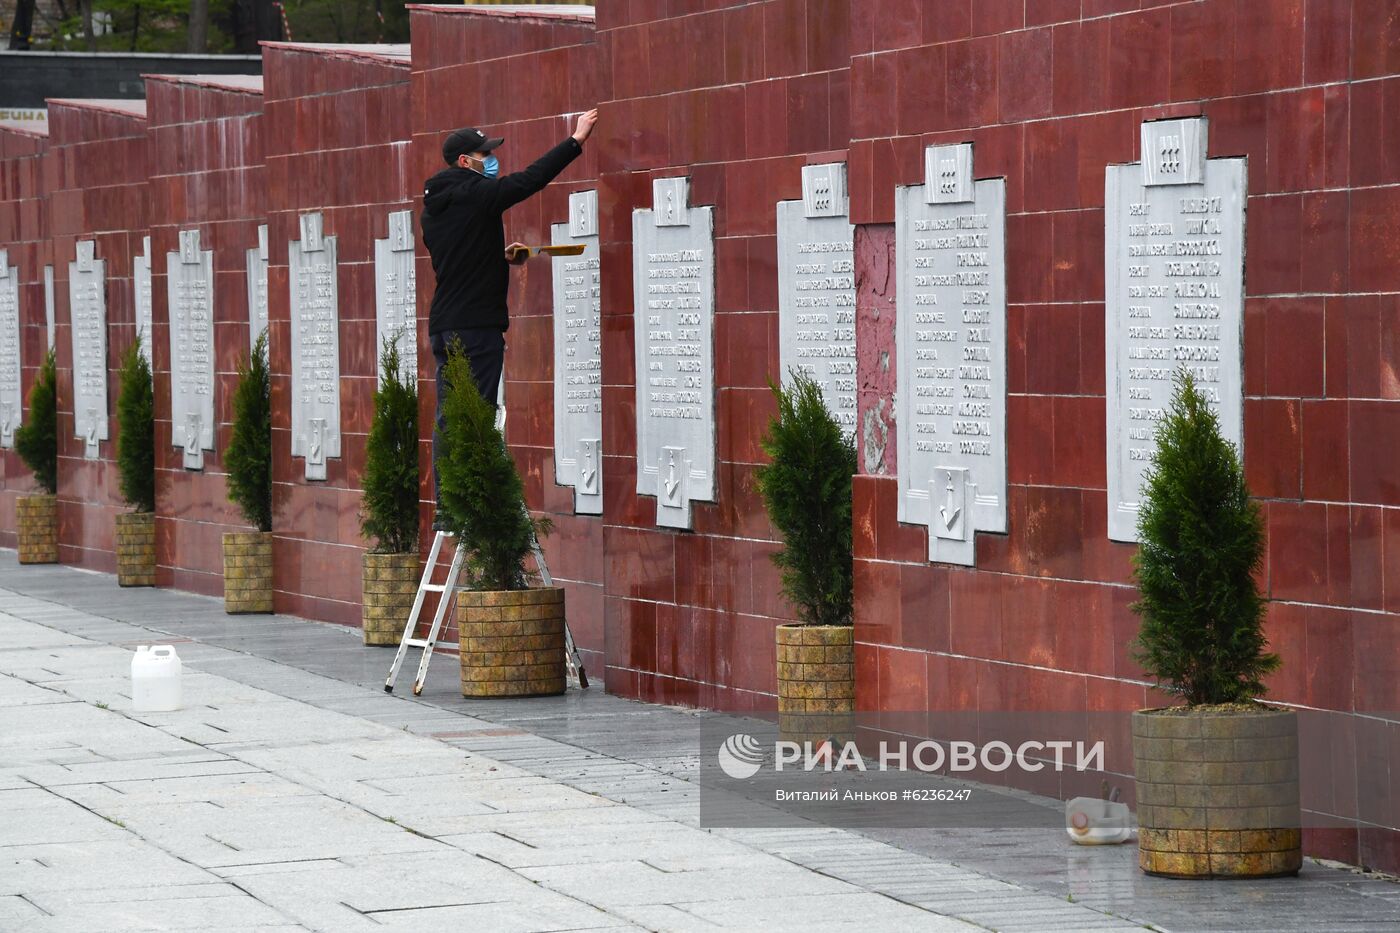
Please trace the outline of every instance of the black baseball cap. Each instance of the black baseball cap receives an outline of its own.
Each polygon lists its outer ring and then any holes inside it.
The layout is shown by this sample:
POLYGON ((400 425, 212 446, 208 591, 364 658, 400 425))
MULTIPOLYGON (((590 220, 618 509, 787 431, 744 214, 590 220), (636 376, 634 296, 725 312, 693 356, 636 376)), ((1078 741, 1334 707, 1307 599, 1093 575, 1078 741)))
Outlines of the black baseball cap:
POLYGON ((503 143, 505 138, 491 138, 477 128, 461 128, 448 135, 443 142, 443 156, 448 165, 455 165, 460 155, 478 152, 490 152, 503 143))

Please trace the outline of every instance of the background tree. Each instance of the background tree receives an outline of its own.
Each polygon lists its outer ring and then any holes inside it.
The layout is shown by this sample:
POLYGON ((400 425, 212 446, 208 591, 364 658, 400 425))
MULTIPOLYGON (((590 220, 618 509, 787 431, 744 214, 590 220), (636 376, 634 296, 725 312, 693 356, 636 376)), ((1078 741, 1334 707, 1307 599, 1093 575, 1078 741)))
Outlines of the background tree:
POLYGON ((1177 373, 1174 395, 1165 417, 1159 424, 1154 455, 1145 477, 1138 524, 1140 547, 1133 564, 1141 599, 1132 607, 1143 618, 1134 656, 1162 689, 1180 695, 1191 705, 1248 701, 1266 692, 1262 677, 1280 666, 1278 655, 1267 652, 1263 626, 1265 604, 1254 578, 1263 554, 1263 529, 1258 504, 1250 499, 1238 450, 1221 435, 1218 419, 1187 370, 1177 373))

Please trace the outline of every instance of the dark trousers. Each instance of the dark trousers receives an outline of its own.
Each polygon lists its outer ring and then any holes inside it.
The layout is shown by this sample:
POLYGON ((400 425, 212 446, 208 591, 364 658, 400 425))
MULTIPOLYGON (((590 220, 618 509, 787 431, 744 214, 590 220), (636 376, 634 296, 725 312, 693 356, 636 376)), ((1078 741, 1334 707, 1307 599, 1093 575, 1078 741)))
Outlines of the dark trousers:
POLYGON ((444 331, 431 335, 430 342, 436 365, 436 410, 432 449, 434 478, 435 504, 440 501, 440 481, 438 461, 442 444, 441 434, 444 424, 442 405, 448 386, 444 378, 449 349, 457 343, 467 357, 477 388, 492 407, 496 406, 505 350, 504 332, 491 328, 475 328, 470 329, 444 331))

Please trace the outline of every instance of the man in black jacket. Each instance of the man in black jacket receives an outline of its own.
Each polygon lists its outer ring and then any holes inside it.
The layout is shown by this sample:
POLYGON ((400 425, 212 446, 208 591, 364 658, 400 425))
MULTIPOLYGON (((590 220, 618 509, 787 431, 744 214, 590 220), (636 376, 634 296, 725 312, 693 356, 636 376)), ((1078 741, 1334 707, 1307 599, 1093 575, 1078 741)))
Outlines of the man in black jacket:
POLYGON ((477 387, 494 407, 501 375, 508 317, 509 264, 523 262, 527 254, 505 245, 502 215, 509 208, 544 188, 581 153, 597 119, 596 109, 579 116, 575 132, 522 171, 498 177, 498 162, 493 152, 504 140, 467 127, 451 133, 443 143, 443 157, 449 166, 425 183, 422 229, 437 281, 429 317, 430 344, 436 364, 437 416, 433 446, 435 499, 438 486, 437 460, 442 426, 441 405, 445 389, 443 377, 449 347, 459 343, 468 358, 477 387))

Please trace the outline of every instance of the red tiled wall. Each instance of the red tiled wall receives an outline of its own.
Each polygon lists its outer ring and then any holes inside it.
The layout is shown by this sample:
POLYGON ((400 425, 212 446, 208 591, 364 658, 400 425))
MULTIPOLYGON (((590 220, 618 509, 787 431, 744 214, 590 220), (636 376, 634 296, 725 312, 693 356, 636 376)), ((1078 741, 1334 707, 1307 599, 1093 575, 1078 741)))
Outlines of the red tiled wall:
POLYGON ((705 12, 680 12, 699 5, 602 3, 597 10, 602 78, 600 221, 603 293, 605 628, 606 686, 612 692, 662 701, 731 709, 772 707, 775 684, 775 625, 792 618, 771 562, 775 538, 754 485, 760 437, 775 410, 767 382, 778 370, 776 201, 800 198, 802 164, 844 159, 848 136, 847 0, 774 0, 750 2, 708 2, 705 12), (716 308, 714 331, 717 502, 695 503, 693 533, 656 528, 654 498, 636 494, 631 211, 650 206, 653 176, 690 174, 692 205, 715 205, 716 308))
POLYGON ((120 496, 115 460, 118 430, 115 415, 120 360, 135 338, 132 257, 140 253, 146 231, 146 183, 148 171, 144 101, 49 101, 50 144, 46 161, 49 218, 54 275, 58 393, 58 479, 59 555, 62 562, 107 571, 115 571, 114 514, 128 508, 120 496), (105 260, 106 279, 109 440, 100 442, 99 459, 84 460, 82 440, 74 437, 72 358, 68 287, 69 263, 74 260, 77 240, 95 239, 97 259, 105 260))
POLYGON ((159 584, 214 595, 223 593, 221 536, 224 532, 247 530, 239 511, 227 499, 222 454, 228 443, 237 367, 250 345, 245 250, 258 246, 257 227, 264 222, 265 190, 261 129, 262 97, 259 91, 216 85, 217 78, 151 78, 147 80, 150 169, 148 200, 151 205, 153 346, 157 420, 157 555, 159 584), (171 444, 169 314, 166 254, 179 250, 179 230, 199 229, 201 249, 214 251, 215 450, 205 451, 203 471, 185 471, 181 450, 171 444))
MULTIPOLYGON (((21 378, 26 422, 28 393, 47 346, 47 334, 42 268, 50 260, 43 166, 48 144, 44 130, 0 128, 0 245, 7 249, 9 261, 19 277, 21 378)), ((16 543, 15 498, 36 491, 32 475, 13 448, 0 450, 0 546, 15 547, 16 543)))
MULTIPOLYGON (((1104 372, 1104 165, 1137 160, 1139 122, 1160 116, 1206 114, 1210 119, 1209 156, 1248 156, 1244 457, 1251 489, 1263 502, 1270 544, 1261 579, 1271 599, 1268 634, 1285 665, 1269 684, 1275 701, 1356 713, 1400 709, 1400 267, 1400 164, 1390 143, 1400 124, 1400 33, 1385 24, 1394 7, 1384 0, 991 2, 920 3, 852 0, 851 210, 865 247, 858 251, 862 410, 890 431, 885 449, 866 448, 856 490, 858 692, 861 708, 1123 710, 1158 701, 1127 652, 1138 623, 1130 610, 1130 546, 1107 540, 1104 372), (978 534, 976 570, 927 563, 925 529, 897 524, 893 420, 887 414, 895 373, 878 371, 875 349, 893 342, 892 289, 888 268, 896 185, 921 183, 925 145, 975 141, 977 174, 1007 177, 1009 535, 978 534)), ((1395 817, 1362 803, 1359 830, 1309 838, 1310 851, 1395 869, 1400 863, 1395 817)), ((1359 762, 1360 798, 1384 801, 1388 769, 1359 762)))
MULTIPOLYGON (((445 134, 461 126, 479 126, 507 141, 498 151, 504 174, 523 167, 574 131, 568 116, 596 105, 598 63, 592 17, 586 14, 503 13, 486 8, 435 7, 413 10, 413 177, 424 180, 444 167, 440 145, 445 134)), ((549 516, 555 529, 543 542, 549 569, 566 590, 568 620, 586 666, 601 671, 603 640, 603 522, 599 516, 573 515, 573 488, 556 486, 553 455, 553 303, 550 259, 540 256, 513 270, 505 367, 506 437, 524 479, 530 508, 549 516)), ((596 141, 546 190, 511 209, 505 216, 507 240, 536 244, 549 242, 551 224, 567 221, 568 193, 597 187, 597 146, 596 141)), ((424 528, 432 521, 431 438, 435 393, 433 359, 426 349, 419 356, 424 528)), ((428 312, 434 289, 433 272, 417 226, 419 242, 417 273, 421 343, 426 345, 428 312)), ((421 212, 421 184, 414 213, 421 212)))
POLYGON ((409 71, 406 59, 388 54, 391 47, 317 47, 264 44, 264 115, 261 128, 266 170, 266 219, 269 226, 269 319, 273 409, 275 606, 278 611, 352 625, 359 625, 364 542, 359 531, 360 483, 377 373, 373 239, 387 237, 387 214, 408 208, 419 181, 409 170, 409 71), (292 459, 290 426, 291 354, 288 241, 299 239, 299 214, 320 210, 326 236, 337 236, 339 301, 341 458, 327 460, 327 481, 306 481, 303 458, 292 459))

